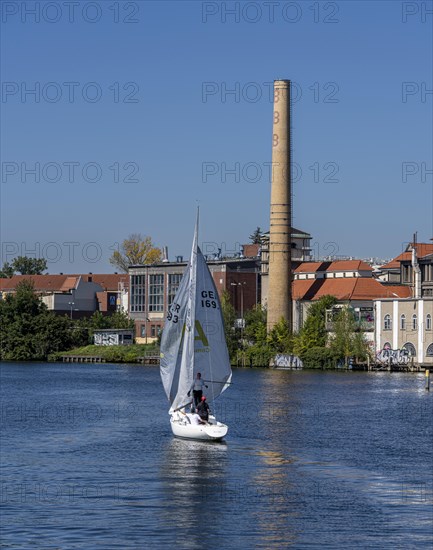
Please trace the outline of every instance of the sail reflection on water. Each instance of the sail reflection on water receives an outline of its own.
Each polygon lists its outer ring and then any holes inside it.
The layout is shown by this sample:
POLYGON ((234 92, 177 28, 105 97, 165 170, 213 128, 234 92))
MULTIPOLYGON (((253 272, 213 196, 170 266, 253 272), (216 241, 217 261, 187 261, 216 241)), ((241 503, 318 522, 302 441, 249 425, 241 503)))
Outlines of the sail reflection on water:
POLYGON ((160 478, 162 481, 163 493, 166 501, 171 502, 171 506, 162 510, 161 519, 165 528, 172 530, 174 525, 182 528, 182 541, 178 541, 182 548, 185 543, 185 532, 191 548, 200 547, 203 531, 215 531, 224 530, 223 519, 227 503, 220 495, 225 493, 224 487, 228 474, 228 446, 223 443, 202 442, 193 440, 173 439, 167 443, 161 462, 160 478))

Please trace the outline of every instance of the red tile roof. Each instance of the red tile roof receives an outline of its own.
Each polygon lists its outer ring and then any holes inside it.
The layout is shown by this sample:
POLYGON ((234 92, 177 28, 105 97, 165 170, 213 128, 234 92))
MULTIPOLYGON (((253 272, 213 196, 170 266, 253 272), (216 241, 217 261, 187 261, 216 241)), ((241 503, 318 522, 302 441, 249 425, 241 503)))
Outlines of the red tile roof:
POLYGON ((410 297, 411 293, 410 287, 401 285, 385 285, 372 278, 355 277, 353 278, 345 278, 306 280, 294 280, 292 288, 293 298, 297 300, 317 300, 326 295, 333 295, 339 300, 371 300, 383 298, 393 298, 398 297, 403 298, 410 297))
POLYGON ((122 282, 127 290, 129 286, 129 275, 125 274, 97 274, 49 275, 15 275, 11 278, 7 279, 0 279, 0 290, 9 291, 14 290, 19 282, 25 279, 32 280, 36 291, 40 292, 47 291, 66 292, 70 291, 76 287, 81 276, 82 282, 92 282, 101 286, 104 291, 118 291, 119 283, 122 282))
POLYGON ((399 257, 395 258, 389 262, 379 267, 379 270, 398 269, 399 271, 400 267, 400 263, 399 259, 401 255, 402 256, 405 254, 401 254, 399 257))
POLYGON ((293 300, 303 300, 307 299, 305 297, 315 281, 311 279, 307 280, 294 280, 292 283, 292 294, 293 300))
POLYGON ((14 290, 18 284, 24 280, 29 280, 33 282, 35 290, 39 292, 46 291, 69 292, 73 289, 75 289, 78 284, 79 276, 69 275, 14 275, 13 277, 5 279, 0 279, 0 290, 5 291, 10 291, 14 290))
POLYGON ((362 260, 337 260, 335 261, 311 262, 303 262, 295 269, 295 273, 314 273, 319 272, 358 271, 372 271, 372 267, 362 260))
POLYGON ((318 271, 324 270, 326 268, 326 264, 329 264, 329 262, 303 262, 293 271, 296 273, 314 273, 318 271), (321 266, 325 266, 325 268, 321 268, 321 266))
POLYGON ((372 267, 364 261, 360 260, 342 260, 340 261, 333 261, 327 270, 328 272, 335 271, 372 271, 372 267))
MULTIPOLYGON (((400 269, 400 261, 410 261, 412 257, 412 253, 411 249, 414 244, 409 244, 406 249, 406 251, 402 253, 392 260, 386 264, 380 267, 382 269, 400 269)), ((417 243, 413 246, 415 246, 417 257, 419 259, 433 254, 433 244, 427 243, 417 243)))
POLYGON ((80 276, 84 282, 88 282, 90 277, 93 282, 99 284, 104 290, 109 291, 118 291, 120 282, 122 282, 127 290, 129 286, 129 274, 84 274, 80 276))
POLYGON ((415 246, 417 252, 417 256, 419 259, 424 257, 433 253, 433 243, 416 243, 415 246))

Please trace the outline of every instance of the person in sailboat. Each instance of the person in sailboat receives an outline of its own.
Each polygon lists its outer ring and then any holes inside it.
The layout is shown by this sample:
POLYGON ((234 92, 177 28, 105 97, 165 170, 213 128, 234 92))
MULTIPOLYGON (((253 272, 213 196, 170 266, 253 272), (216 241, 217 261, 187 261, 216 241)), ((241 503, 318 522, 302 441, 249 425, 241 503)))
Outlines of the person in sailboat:
POLYGON ((209 406, 206 401, 206 397, 202 396, 200 402, 197 407, 197 412, 200 417, 202 421, 208 422, 210 409, 209 410, 209 406))
POLYGON ((201 377, 201 373, 198 372, 194 381, 187 395, 189 397, 192 390, 193 394, 193 402, 192 409, 196 409, 202 398, 203 392, 204 387, 209 388, 204 382, 201 377))
POLYGON ((191 424, 195 425, 199 425, 207 423, 206 422, 202 420, 200 416, 196 413, 191 413, 189 416, 191 424))

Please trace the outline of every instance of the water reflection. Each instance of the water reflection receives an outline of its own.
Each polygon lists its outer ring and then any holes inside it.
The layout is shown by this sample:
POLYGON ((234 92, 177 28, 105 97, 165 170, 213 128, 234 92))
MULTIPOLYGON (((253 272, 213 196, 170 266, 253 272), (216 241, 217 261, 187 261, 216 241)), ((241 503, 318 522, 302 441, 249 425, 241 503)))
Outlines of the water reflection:
POLYGON ((284 548, 432 548, 433 392, 418 393, 419 380, 411 374, 386 377, 360 374, 237 370, 233 386, 218 402, 230 428, 226 445, 173 439, 162 397, 159 370, 152 367, 129 369, 113 365, 19 365, 3 365, 1 422, 2 436, 1 455, 4 471, 2 487, 2 543, 8 547, 81 548, 195 548, 234 550, 241 548, 279 549, 284 548))
POLYGON ((224 514, 220 507, 225 507, 225 503, 221 496, 225 491, 225 485, 227 477, 227 445, 223 442, 218 443, 184 440, 172 438, 165 447, 164 455, 161 459, 161 476, 164 498, 171 505, 163 509, 162 518, 163 527, 172 533, 174 526, 177 530, 177 544, 182 545, 187 540, 191 548, 200 547, 203 531, 218 530, 222 525, 224 514))

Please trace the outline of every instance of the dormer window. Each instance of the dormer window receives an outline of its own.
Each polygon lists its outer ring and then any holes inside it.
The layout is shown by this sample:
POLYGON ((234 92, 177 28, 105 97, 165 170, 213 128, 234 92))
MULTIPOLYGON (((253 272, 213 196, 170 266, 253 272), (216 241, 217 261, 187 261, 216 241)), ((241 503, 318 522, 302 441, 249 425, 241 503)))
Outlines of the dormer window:
POLYGON ((412 270, 410 265, 402 265, 402 282, 407 283, 408 283, 412 282, 412 270))

